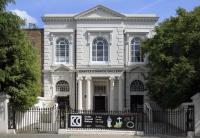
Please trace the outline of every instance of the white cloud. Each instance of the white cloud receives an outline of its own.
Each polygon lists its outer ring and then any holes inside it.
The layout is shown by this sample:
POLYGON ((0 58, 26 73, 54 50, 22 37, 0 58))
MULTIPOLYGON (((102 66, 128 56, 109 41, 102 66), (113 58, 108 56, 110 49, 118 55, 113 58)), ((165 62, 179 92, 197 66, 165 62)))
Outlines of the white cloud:
POLYGON ((155 1, 149 4, 145 5, 141 8, 136 11, 137 12, 141 12, 153 7, 157 5, 158 4, 159 4, 164 1, 166 0, 155 0, 155 1))
POLYGON ((16 10, 12 10, 10 11, 14 13, 20 17, 24 20, 25 20, 27 25, 30 23, 36 24, 37 22, 37 21, 34 17, 30 16, 27 12, 23 10, 15 9, 16 10))

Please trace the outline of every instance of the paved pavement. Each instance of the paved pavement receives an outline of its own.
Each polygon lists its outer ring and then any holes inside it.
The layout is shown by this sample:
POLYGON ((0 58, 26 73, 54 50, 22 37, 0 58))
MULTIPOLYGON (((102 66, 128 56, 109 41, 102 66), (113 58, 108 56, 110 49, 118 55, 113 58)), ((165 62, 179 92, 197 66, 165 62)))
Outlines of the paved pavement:
POLYGON ((131 136, 129 135, 130 136, 123 135, 125 136, 119 135, 120 136, 114 135, 68 135, 64 134, 66 135, 56 134, 10 134, 8 135, 0 134, 0 138, 123 138, 121 137, 126 138, 182 138, 184 137, 180 137, 174 136, 175 137, 165 136, 131 136))

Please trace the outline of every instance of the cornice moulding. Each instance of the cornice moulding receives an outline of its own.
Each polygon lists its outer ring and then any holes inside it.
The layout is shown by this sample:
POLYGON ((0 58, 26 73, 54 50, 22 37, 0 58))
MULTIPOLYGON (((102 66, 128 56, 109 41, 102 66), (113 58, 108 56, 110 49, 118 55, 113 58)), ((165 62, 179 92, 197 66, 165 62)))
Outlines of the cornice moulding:
POLYGON ((63 33, 61 32, 66 33, 73 33, 74 31, 74 29, 45 29, 45 31, 47 31, 51 33, 58 33, 56 32, 63 33))
POLYGON ((72 17, 68 18, 70 17, 42 17, 42 21, 46 23, 49 22, 63 22, 74 21, 85 20, 89 21, 102 20, 114 20, 129 21, 127 20, 145 22, 149 21, 150 22, 154 22, 158 21, 159 18, 157 17, 123 17, 125 18, 117 17, 108 17, 110 18, 104 17, 89 17, 91 18, 86 17, 76 18, 76 19, 72 17))

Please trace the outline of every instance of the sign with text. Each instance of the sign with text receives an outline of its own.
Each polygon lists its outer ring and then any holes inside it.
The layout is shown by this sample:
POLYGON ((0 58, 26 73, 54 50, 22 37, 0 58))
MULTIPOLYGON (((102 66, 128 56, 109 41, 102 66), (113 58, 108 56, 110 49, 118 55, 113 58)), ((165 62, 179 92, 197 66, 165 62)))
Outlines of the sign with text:
POLYGON ((81 114, 69 114, 68 119, 68 127, 71 128, 90 128, 107 129, 135 129, 135 125, 136 119, 135 115, 99 115, 81 114))

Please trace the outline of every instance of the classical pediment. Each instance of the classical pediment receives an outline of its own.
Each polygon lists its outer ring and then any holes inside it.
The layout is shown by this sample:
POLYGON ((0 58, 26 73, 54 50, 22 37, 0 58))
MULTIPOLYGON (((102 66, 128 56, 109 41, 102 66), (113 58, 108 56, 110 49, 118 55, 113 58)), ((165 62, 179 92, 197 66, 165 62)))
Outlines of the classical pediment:
POLYGON ((63 65, 60 65, 56 67, 53 69, 53 71, 58 72, 67 71, 71 71, 67 66, 63 65))
POLYGON ((119 13, 108 8, 101 5, 99 5, 86 11, 82 12, 81 13, 76 15, 75 18, 77 19, 92 18, 90 19, 95 18, 120 18, 125 17, 125 16, 119 13))

